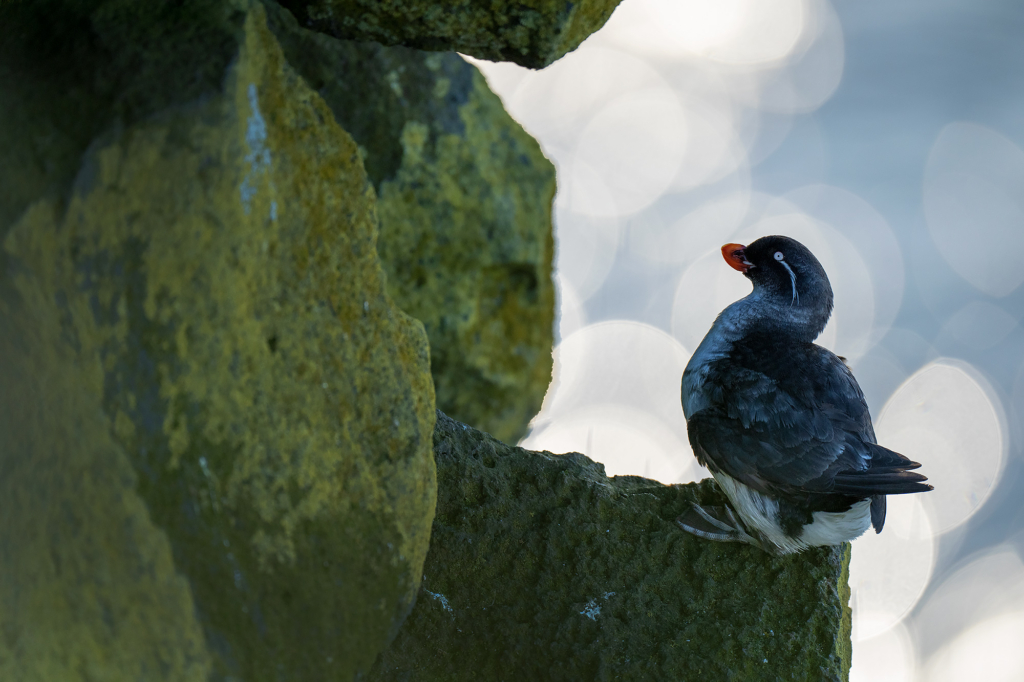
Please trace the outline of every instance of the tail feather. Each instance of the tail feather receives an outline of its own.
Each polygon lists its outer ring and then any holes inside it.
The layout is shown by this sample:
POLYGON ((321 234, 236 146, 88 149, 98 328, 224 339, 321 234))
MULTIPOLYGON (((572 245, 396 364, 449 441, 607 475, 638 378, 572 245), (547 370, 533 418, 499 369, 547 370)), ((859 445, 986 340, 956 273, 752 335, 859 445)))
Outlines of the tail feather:
POLYGON ((868 497, 878 495, 915 493, 933 490, 932 486, 923 482, 929 480, 924 475, 911 471, 922 466, 899 453, 871 443, 872 458, 867 469, 854 471, 845 471, 835 476, 832 492, 868 497))
MULTIPOLYGON (((870 456, 866 468, 830 470, 794 491, 795 497, 804 494, 825 496, 812 503, 823 511, 833 503, 825 501, 834 497, 844 504, 850 498, 863 499, 894 494, 907 494, 925 492, 933 490, 926 476, 910 470, 920 468, 921 464, 893 451, 871 443, 864 443, 870 456)), ((877 502, 872 512, 873 521, 880 525, 884 520, 885 513, 883 502, 877 502)), ((847 465, 864 466, 864 460, 852 462, 848 461, 837 462, 838 466, 847 465)))
POLYGON ((870 510, 871 522, 876 534, 881 532, 884 526, 886 516, 887 504, 885 495, 874 495, 870 504, 870 510))
POLYGON ((901 454, 874 443, 867 444, 872 455, 867 469, 859 471, 847 471, 835 476, 832 492, 871 498, 870 512, 872 525, 876 533, 881 533, 886 517, 886 495, 925 492, 932 490, 933 486, 926 483, 927 479, 924 475, 911 471, 921 467, 921 464, 908 458, 901 454))
POLYGON ((889 449, 875 443, 865 443, 871 453, 871 469, 897 467, 906 470, 919 468, 921 464, 910 459, 900 453, 889 449))
POLYGON ((872 469, 861 472, 845 472, 836 476, 835 480, 837 484, 844 483, 854 485, 871 485, 876 484, 883 485, 908 482, 920 482, 928 480, 924 475, 914 472, 899 471, 891 472, 877 472, 872 469))
POLYGON ((832 492, 860 497, 870 497, 876 495, 903 494, 932 491, 934 486, 918 481, 893 479, 883 481, 879 480, 871 481, 841 480, 837 478, 832 492))
POLYGON ((921 464, 916 462, 908 462, 908 464, 904 464, 883 466, 876 466, 872 465, 869 470, 872 473, 889 473, 907 471, 920 468, 921 464))

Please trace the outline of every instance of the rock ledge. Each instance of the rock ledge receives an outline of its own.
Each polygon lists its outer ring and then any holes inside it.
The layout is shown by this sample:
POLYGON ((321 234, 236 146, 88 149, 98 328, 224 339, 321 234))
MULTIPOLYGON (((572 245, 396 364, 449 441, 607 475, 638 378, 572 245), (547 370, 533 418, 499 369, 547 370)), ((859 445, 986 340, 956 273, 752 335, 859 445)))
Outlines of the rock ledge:
POLYGON ((721 494, 713 482, 669 486, 637 477, 606 477, 602 466, 577 453, 557 455, 511 447, 438 413, 434 442, 439 484, 437 512, 418 602, 395 641, 377 662, 372 679, 503 680, 507 679, 574 680, 587 679, 846 680, 851 653, 848 575, 850 545, 818 549, 794 556, 772 557, 752 547, 704 541, 681 532, 673 521, 689 501, 720 503, 721 494))

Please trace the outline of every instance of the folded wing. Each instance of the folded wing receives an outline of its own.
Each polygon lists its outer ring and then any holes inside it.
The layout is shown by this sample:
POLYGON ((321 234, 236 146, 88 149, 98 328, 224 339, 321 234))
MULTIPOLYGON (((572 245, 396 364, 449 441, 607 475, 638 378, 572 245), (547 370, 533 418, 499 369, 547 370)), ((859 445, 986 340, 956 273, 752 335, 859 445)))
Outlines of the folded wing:
POLYGON ((877 444, 863 393, 843 361, 828 351, 813 344, 799 344, 782 349, 771 339, 752 336, 736 344, 731 354, 710 365, 703 388, 709 404, 688 420, 689 440, 700 462, 714 471, 721 471, 758 491, 791 496, 829 510, 831 495, 861 499, 881 495, 929 491, 925 477, 912 471, 921 465, 877 444))

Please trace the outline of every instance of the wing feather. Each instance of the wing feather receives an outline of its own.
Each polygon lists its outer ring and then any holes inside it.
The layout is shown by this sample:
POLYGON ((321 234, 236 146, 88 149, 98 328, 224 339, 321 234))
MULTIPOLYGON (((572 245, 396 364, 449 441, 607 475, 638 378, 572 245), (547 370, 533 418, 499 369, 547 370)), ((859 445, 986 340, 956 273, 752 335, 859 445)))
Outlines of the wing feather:
POLYGON ((804 499, 820 492, 860 497, 928 490, 924 476, 908 471, 921 465, 877 444, 864 395, 846 364, 831 352, 813 344, 794 344, 782 350, 776 339, 752 336, 735 343, 731 353, 710 363, 702 387, 707 405, 687 420, 689 440, 700 462, 714 471, 721 471, 762 492, 783 492, 804 499))

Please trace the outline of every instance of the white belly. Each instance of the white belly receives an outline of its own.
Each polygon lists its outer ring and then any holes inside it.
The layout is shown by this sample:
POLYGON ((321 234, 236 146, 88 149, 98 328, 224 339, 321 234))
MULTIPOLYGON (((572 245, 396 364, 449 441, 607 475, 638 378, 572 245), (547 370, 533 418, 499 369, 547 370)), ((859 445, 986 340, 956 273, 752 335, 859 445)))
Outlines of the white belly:
POLYGON ((733 508, 750 530, 756 530, 764 540, 773 544, 783 553, 797 552, 815 546, 834 545, 857 538, 870 527, 870 499, 861 500, 844 512, 812 512, 812 523, 805 525, 798 536, 792 537, 786 534, 779 523, 779 506, 777 501, 760 493, 722 473, 717 473, 715 479, 728 497, 733 508))

